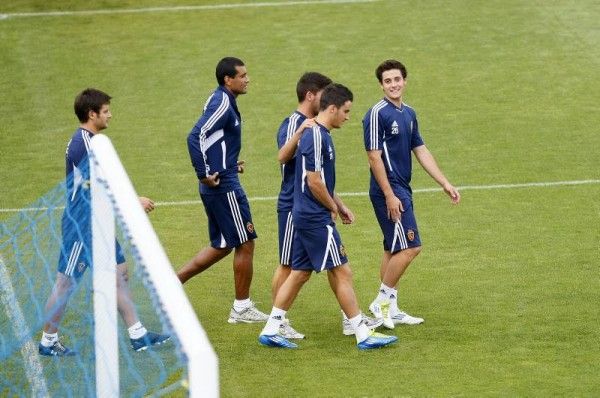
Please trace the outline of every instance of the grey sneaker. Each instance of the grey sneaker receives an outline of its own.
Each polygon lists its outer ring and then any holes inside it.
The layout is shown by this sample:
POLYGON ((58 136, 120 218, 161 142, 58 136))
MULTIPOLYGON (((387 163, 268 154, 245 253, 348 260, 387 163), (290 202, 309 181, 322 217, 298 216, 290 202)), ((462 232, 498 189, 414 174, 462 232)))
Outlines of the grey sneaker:
POLYGON ((304 339, 305 335, 298 332, 292 327, 291 327, 289 319, 285 319, 283 323, 280 325, 279 334, 285 338, 288 339, 304 339))
MULTIPOLYGON (((370 330, 374 330, 383 324, 383 318, 372 318, 363 314, 363 319, 366 325, 370 330)), ((343 328, 343 334, 348 336, 356 334, 349 320, 344 317, 342 322, 343 328)))
POLYGON ((246 308, 240 312, 238 312, 233 308, 231 309, 228 321, 228 323, 232 324, 241 323, 259 323, 268 321, 269 316, 256 308, 254 303, 251 302, 250 306, 246 308))

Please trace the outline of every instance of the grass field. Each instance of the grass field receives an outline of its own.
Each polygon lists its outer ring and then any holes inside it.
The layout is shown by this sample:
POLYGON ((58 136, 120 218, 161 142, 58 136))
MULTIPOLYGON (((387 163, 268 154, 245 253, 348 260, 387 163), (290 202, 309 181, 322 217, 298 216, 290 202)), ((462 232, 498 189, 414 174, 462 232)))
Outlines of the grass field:
MULTIPOLYGON (((278 123, 296 107, 294 84, 303 71, 318 70, 353 89, 355 100, 350 122, 334 133, 338 158, 337 192, 362 193, 368 189, 368 168, 362 142, 361 118, 382 95, 373 69, 385 58, 399 58, 409 67, 405 101, 417 109, 422 137, 451 181, 462 189, 463 202, 455 208, 441 192, 422 191, 435 183, 418 167, 413 180, 415 207, 425 249, 399 284, 401 307, 427 320, 422 326, 396 328, 400 343, 390 349, 360 353, 341 332, 341 316, 323 275, 314 275, 289 312, 296 328, 309 336, 299 350, 285 352, 260 347, 256 339, 261 325, 228 325, 226 319, 234 292, 230 258, 184 286, 219 356, 222 397, 294 396, 600 396, 600 272, 600 142, 598 108, 600 85, 600 5, 593 1, 440 1, 274 2, 267 6, 251 1, 234 1, 239 6, 219 7, 219 1, 109 0, 96 2, 16 0, 0 6, 0 53, 0 221, 45 193, 63 178, 65 145, 77 125, 71 106, 75 95, 89 85, 111 93, 113 118, 108 131, 138 192, 160 203, 150 218, 176 270, 207 242, 206 220, 201 204, 160 204, 198 199, 196 179, 188 158, 185 139, 215 83, 214 67, 221 56, 236 55, 246 62, 251 80, 248 93, 237 100, 244 121, 242 157, 247 166, 242 182, 250 199, 258 234, 252 297, 265 312, 270 308, 270 279, 277 262, 275 200, 279 182, 275 138, 278 123), (215 7, 128 13, 26 15, 21 13, 74 10, 107 10, 194 5, 215 7), (587 180, 582 184, 533 185, 587 180)), ((339 227, 355 276, 355 287, 364 310, 377 291, 380 236, 366 195, 343 196, 358 217, 355 225, 339 227)))

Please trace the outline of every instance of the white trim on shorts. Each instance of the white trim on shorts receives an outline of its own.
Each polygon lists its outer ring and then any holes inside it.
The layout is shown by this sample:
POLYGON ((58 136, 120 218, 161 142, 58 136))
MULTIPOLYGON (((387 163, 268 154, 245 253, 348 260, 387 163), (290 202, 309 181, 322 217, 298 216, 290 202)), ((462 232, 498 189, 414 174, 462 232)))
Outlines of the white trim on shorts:
POLYGON ((326 226, 328 232, 327 241, 327 246, 320 270, 322 271, 325 269, 328 257, 331 255, 332 261, 334 266, 338 266, 342 264, 339 254, 339 249, 333 235, 333 227, 329 225, 326 226))
POLYGON ((75 241, 72 247, 64 274, 67 276, 72 276, 83 247, 83 243, 80 241, 75 241))
POLYGON ((282 244, 282 252, 280 260, 280 264, 285 265, 291 265, 291 254, 293 239, 294 229, 292 219, 292 213, 291 210, 288 214, 284 231, 284 236, 282 244))
POLYGON ((248 236, 244 225, 243 224, 243 220, 237 199, 234 191, 229 191, 231 192, 227 192, 227 197, 233 220, 237 230, 240 243, 244 243, 248 240, 248 236))
POLYGON ((400 220, 395 223, 394 232, 394 236, 392 244, 390 248, 390 252, 394 253, 395 252, 394 248, 396 244, 397 241, 400 247, 399 251, 400 250, 404 250, 408 248, 408 245, 404 231, 404 229, 400 220))

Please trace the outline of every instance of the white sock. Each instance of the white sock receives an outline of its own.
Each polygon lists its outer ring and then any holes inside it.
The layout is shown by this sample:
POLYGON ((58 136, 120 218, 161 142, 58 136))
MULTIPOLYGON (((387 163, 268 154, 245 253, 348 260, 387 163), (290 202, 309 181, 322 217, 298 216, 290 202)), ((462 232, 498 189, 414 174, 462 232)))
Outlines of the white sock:
POLYGON ((400 311, 398 307, 397 300, 398 302, 398 294, 397 289, 390 288, 390 293, 389 297, 390 303, 390 312, 392 316, 400 311))
POLYGON ((42 346, 47 347, 51 347, 57 340, 58 342, 58 333, 56 332, 51 334, 49 333, 43 332, 43 334, 40 342, 42 346))
POLYGON ((355 336, 358 343, 363 341, 368 338, 370 332, 363 319, 362 313, 359 313, 358 315, 352 318, 348 318, 355 332, 355 336))
POLYGON ((387 300, 390 300, 390 295, 391 291, 396 290, 387 286, 383 283, 381 283, 378 295, 375 301, 379 302, 387 300))
POLYGON ((251 302, 250 298, 246 298, 248 299, 240 300, 235 299, 234 302, 233 307, 236 312, 241 312, 245 309, 251 306, 251 302))
POLYGON ((267 322, 260 335, 266 335, 270 336, 278 333, 281 325, 283 323, 287 311, 274 307, 273 306, 271 313, 267 322))
POLYGON ((136 323, 128 328, 129 337, 132 339, 137 339, 143 337, 147 332, 146 328, 139 321, 136 323))

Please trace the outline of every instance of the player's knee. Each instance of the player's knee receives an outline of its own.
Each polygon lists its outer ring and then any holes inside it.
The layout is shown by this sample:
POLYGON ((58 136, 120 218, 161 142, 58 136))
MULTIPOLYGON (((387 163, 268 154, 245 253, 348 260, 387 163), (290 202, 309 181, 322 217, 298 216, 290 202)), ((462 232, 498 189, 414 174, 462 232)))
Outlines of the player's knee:
POLYGON ((232 248, 227 247, 223 248, 212 248, 217 251, 219 257, 222 258, 230 254, 233 250, 232 248))
POLYGON ((330 279, 335 279, 346 282, 350 281, 351 284, 352 280, 352 276, 353 276, 351 268, 348 262, 339 266, 335 267, 329 270, 329 273, 330 279))
POLYGON ((253 255, 254 249, 254 242, 253 240, 249 240, 240 245, 235 248, 235 253, 240 255, 251 256, 253 255))
POLYGON ((307 282, 310 278, 312 274, 312 272, 303 272, 302 275, 302 283, 303 283, 307 282))
POLYGON ((253 239, 251 239, 241 244, 238 248, 239 248, 242 250, 249 251, 253 251, 254 249, 255 243, 253 239))
POLYGON ((74 289, 76 284, 73 278, 64 276, 65 277, 60 277, 56 280, 54 289, 60 294, 63 295, 63 294, 72 292, 74 289))
POLYGON ((414 258, 417 256, 418 256, 422 249, 422 246, 418 246, 416 247, 415 247, 408 249, 411 256, 414 258))
POLYGON ((287 278, 292 278, 292 281, 296 283, 301 285, 307 282, 310 278, 312 273, 311 272, 301 271, 292 271, 289 277, 287 278))
POLYGON ((348 263, 344 264, 344 266, 341 266, 337 268, 340 270, 340 274, 344 279, 349 281, 352 282, 353 275, 352 270, 348 263))

